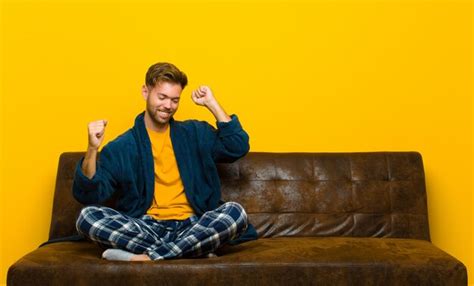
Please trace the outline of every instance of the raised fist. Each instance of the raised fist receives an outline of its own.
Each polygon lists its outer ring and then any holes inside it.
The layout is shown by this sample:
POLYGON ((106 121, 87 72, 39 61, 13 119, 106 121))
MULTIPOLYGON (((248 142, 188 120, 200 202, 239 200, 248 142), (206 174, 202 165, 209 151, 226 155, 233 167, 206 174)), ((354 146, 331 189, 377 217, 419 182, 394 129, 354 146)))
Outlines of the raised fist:
POLYGON ((99 121, 90 122, 88 125, 88 140, 89 148, 98 149, 100 146, 104 138, 105 128, 107 124, 107 120, 97 120, 99 121))
POLYGON ((204 85, 202 85, 197 89, 192 92, 192 100, 193 100, 195 104, 208 107, 215 102, 215 99, 213 93, 209 87, 204 85))

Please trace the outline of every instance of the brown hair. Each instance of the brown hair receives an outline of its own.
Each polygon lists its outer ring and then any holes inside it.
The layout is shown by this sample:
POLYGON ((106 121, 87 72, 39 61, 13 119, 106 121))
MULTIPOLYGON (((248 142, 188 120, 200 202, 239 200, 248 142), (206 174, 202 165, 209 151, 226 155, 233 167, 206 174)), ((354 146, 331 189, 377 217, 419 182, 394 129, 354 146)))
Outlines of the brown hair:
POLYGON ((187 76, 174 65, 170 63, 161 62, 163 63, 157 63, 150 66, 146 74, 145 82, 148 87, 153 88, 158 83, 164 81, 179 84, 183 90, 187 84, 187 76))

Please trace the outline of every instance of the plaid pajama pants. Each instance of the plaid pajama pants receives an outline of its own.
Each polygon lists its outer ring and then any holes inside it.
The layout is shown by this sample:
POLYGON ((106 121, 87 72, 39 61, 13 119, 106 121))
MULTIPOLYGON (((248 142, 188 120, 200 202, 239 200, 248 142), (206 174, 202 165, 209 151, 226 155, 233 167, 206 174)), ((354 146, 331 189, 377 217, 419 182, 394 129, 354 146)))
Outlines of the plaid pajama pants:
POLYGON ((79 233, 90 239, 105 248, 120 248, 136 254, 146 254, 153 260, 157 260, 184 257, 198 257, 215 251, 218 247, 245 232, 247 225, 247 215, 240 204, 233 202, 227 202, 216 209, 205 213, 201 217, 193 216, 183 221, 175 220, 156 220, 147 215, 136 218, 125 215, 111 208, 100 206, 88 206, 83 208, 76 222, 76 227, 79 233))

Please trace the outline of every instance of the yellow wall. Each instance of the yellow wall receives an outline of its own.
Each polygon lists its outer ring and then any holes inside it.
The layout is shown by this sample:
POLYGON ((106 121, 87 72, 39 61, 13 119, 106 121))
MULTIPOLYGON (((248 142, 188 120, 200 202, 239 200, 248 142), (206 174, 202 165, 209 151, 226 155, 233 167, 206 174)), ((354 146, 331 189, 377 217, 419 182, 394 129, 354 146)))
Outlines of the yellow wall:
POLYGON ((61 152, 84 150, 87 143, 86 125, 89 121, 102 118, 109 119, 106 140, 110 140, 131 126, 135 115, 143 109, 144 103, 139 92, 147 66, 158 61, 171 61, 188 73, 190 85, 184 92, 177 119, 196 118, 213 121, 210 113, 190 103, 190 90, 201 84, 209 84, 228 113, 237 113, 250 135, 252 151, 273 151, 344 152, 357 151, 416 150, 423 154, 426 172, 430 225, 433 243, 459 259, 470 269, 470 283, 474 278, 473 252, 472 97, 472 5, 470 1, 429 0, 343 1, 238 0, 223 2, 205 0, 197 1, 4 1, 1 8, 1 110, 0 139, 2 150, 1 167, 0 228, 2 241, 0 283, 4 283, 8 266, 47 239, 58 158, 61 152))

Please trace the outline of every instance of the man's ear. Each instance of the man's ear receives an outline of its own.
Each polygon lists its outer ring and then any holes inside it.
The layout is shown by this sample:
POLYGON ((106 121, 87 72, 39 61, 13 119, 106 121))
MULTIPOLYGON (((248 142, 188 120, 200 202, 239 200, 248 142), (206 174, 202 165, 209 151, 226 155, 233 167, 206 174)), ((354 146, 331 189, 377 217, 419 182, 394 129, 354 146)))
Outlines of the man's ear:
POLYGON ((147 100, 149 93, 148 89, 146 85, 143 85, 142 88, 142 95, 145 100, 147 100))

